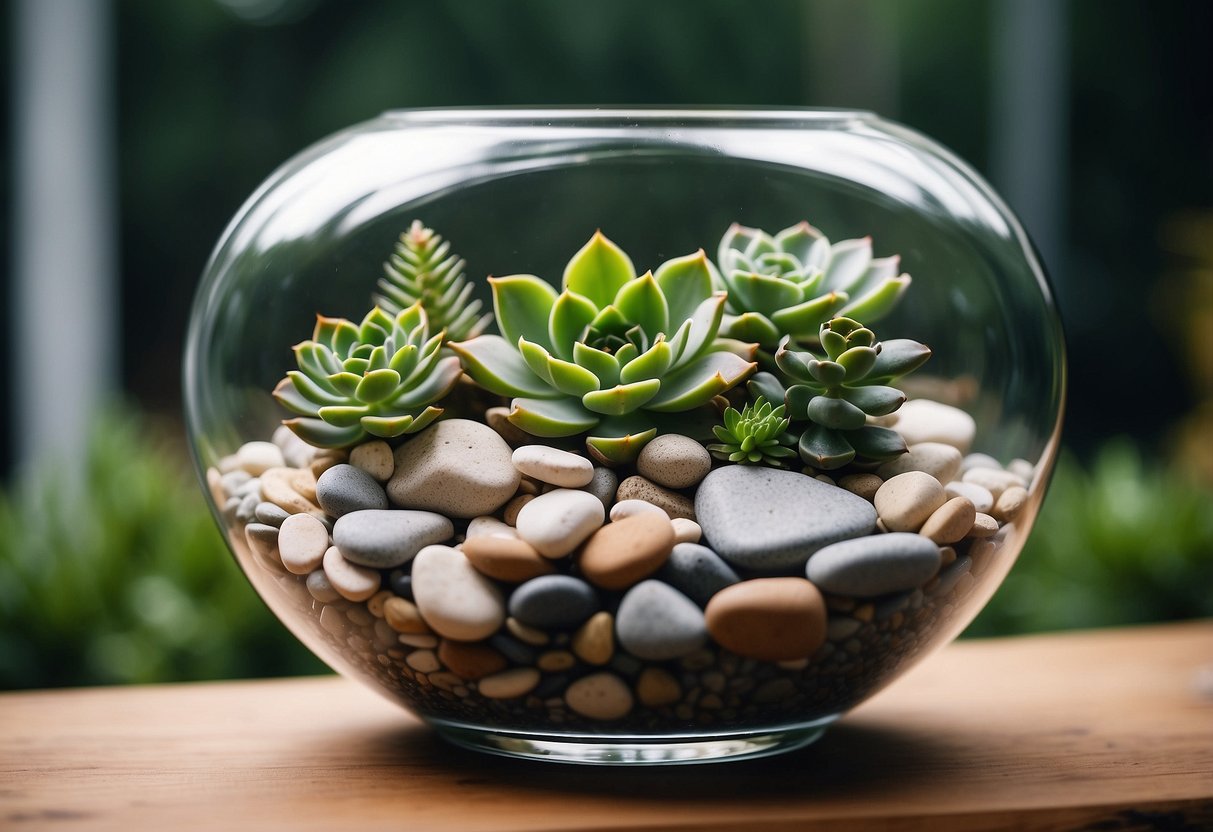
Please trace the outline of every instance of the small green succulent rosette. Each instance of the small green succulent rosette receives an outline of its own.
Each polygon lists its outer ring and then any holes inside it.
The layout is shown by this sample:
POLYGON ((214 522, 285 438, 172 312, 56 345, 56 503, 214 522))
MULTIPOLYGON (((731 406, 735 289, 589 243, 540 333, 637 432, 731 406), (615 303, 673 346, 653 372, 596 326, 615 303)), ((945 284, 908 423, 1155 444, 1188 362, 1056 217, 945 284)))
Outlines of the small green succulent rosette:
POLYGON ((318 316, 312 338, 293 347, 298 367, 281 380, 272 394, 285 408, 299 415, 283 423, 310 445, 329 448, 347 447, 371 437, 391 438, 416 432, 433 422, 444 410, 435 405, 453 389, 462 374, 458 357, 443 352, 444 331, 431 335, 426 312, 420 301, 392 315, 376 305, 359 324, 345 319, 318 316))
POLYGON ((767 353, 775 349, 785 335, 799 342, 815 337, 821 324, 838 315, 854 317, 875 322, 895 306, 911 282, 908 274, 898 274, 900 257, 873 258, 871 237, 847 240, 833 244, 818 230, 805 221, 772 235, 764 231, 735 224, 728 229, 718 246, 719 284, 729 293, 720 335, 758 344, 767 353))
POLYGON ((925 345, 904 338, 879 343, 871 330, 851 318, 839 317, 823 324, 818 335, 825 358, 810 352, 790 349, 790 338, 785 337, 774 357, 777 367, 784 380, 792 382, 780 396, 783 384, 775 375, 762 373, 751 382, 752 392, 786 401, 789 417, 795 422, 807 422, 797 444, 803 462, 819 470, 834 470, 855 461, 878 462, 890 460, 906 452, 905 442, 896 431, 870 424, 867 417, 881 417, 895 412, 905 400, 905 395, 890 383, 923 365, 932 353, 925 345))
POLYGON ((532 436, 551 438, 585 435, 587 448, 599 460, 612 463, 630 462, 659 430, 687 425, 688 415, 747 378, 757 367, 750 359, 755 346, 717 338, 725 304, 725 294, 714 290, 713 269, 703 251, 664 263, 655 271, 638 276, 628 255, 599 232, 567 263, 561 292, 532 274, 490 278, 500 336, 484 335, 451 345, 471 379, 491 392, 513 398, 509 421, 532 436))
POLYGON ((796 443, 796 438, 787 432, 791 420, 785 417, 786 405, 775 406, 759 395, 757 400, 747 403, 741 411, 729 406, 723 413, 723 424, 714 426, 713 433, 719 442, 707 445, 707 449, 715 458, 728 462, 784 468, 788 467, 788 460, 796 458, 797 452, 790 447, 796 443))

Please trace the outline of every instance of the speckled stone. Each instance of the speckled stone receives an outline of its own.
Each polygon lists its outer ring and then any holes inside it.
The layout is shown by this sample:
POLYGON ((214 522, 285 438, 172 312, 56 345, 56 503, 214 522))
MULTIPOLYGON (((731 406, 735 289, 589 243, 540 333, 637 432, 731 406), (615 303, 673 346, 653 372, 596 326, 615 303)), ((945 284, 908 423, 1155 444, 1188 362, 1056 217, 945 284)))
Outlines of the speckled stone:
POLYGON ((584 677, 572 683, 565 692, 565 699, 570 709, 584 717, 600 721, 610 721, 623 718, 632 710, 634 698, 628 685, 615 674, 603 671, 584 677))
POLYGON ((702 443, 689 437, 677 434, 663 434, 649 441, 641 451, 637 460, 637 469, 640 475, 661 486, 676 489, 689 488, 699 483, 711 469, 712 461, 710 454, 702 443))
POLYGON ((403 508, 435 511, 448 517, 469 518, 493 513, 513 497, 522 477, 512 463, 512 450, 496 431, 482 423, 464 419, 451 419, 438 422, 425 429, 397 449, 394 456, 395 472, 387 487, 387 494, 393 504, 403 508))
POLYGON ((944 487, 937 479, 927 473, 912 471, 894 477, 886 481, 877 492, 874 503, 877 512, 885 527, 891 532, 913 532, 921 528, 932 513, 943 505, 947 499, 944 487))
POLYGON ((595 466, 592 478, 582 489, 597 497, 604 504, 604 509, 609 510, 613 504, 619 483, 618 475, 612 469, 602 466, 595 466))
POLYGON ((707 547, 693 543, 679 543, 673 547, 668 559, 656 577, 672 586, 702 606, 706 606, 713 595, 726 587, 739 582, 740 578, 727 563, 707 547))
POLYGON ((659 485, 641 476, 632 476, 620 483, 616 493, 616 501, 636 499, 652 503, 665 511, 670 518, 682 517, 693 520, 697 519, 695 506, 691 499, 682 494, 659 485))
POLYGON ((350 464, 364 471, 381 484, 387 483, 391 478, 394 472, 394 464, 392 448, 384 440, 372 440, 358 445, 351 450, 349 460, 350 464))
POLYGON ((622 647, 638 658, 657 661, 679 658, 700 649, 707 639, 703 612, 693 601, 669 585, 657 580, 645 580, 629 590, 621 602, 616 617, 616 633, 622 647))
POLYGON ((910 471, 920 471, 931 475, 944 484, 951 482, 959 474, 962 460, 961 452, 951 445, 935 442, 923 442, 908 446, 908 452, 895 459, 881 465, 875 473, 885 480, 910 471))
POLYGON ((346 463, 340 463, 326 470, 316 481, 316 496, 318 504, 331 516, 337 518, 351 512, 363 510, 386 510, 389 505, 383 487, 364 471, 346 463))
POLYGON ((408 510, 362 510, 348 513, 338 518, 333 529, 333 541, 347 560, 360 565, 378 569, 392 569, 410 561, 425 546, 449 540, 454 534, 454 526, 446 516, 432 512, 408 510))
POLYGON ((580 488, 589 484, 594 477, 594 467, 590 460, 582 456, 560 449, 545 445, 530 444, 519 447, 513 451, 512 460, 519 472, 546 483, 564 488, 580 488))

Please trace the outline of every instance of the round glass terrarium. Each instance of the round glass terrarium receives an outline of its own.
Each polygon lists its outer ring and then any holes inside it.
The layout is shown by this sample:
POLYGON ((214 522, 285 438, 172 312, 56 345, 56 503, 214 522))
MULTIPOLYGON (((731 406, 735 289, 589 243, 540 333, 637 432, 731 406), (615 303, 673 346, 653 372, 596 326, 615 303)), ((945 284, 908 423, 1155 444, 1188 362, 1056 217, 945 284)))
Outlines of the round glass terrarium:
POLYGON ((1018 221, 975 172, 931 140, 867 113, 808 111, 419 110, 390 113, 313 145, 274 173, 237 214, 216 248, 198 292, 188 337, 185 398, 192 444, 217 516, 238 562, 271 609, 321 659, 415 711, 454 743, 508 755, 597 763, 670 763, 753 756, 799 747, 956 634, 977 614, 1011 567, 1036 516, 1055 456, 1065 385, 1062 336, 1044 273, 1018 221))

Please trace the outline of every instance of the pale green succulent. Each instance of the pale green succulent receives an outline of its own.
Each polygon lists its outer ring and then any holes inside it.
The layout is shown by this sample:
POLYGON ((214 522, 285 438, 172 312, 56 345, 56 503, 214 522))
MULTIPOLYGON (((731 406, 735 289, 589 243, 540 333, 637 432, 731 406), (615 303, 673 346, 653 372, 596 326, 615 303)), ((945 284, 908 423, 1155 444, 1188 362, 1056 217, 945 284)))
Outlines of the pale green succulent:
POLYGON ((718 250, 719 279, 729 295, 720 335, 757 343, 765 350, 773 350, 786 334, 797 342, 815 337, 821 324, 837 315, 852 316, 874 322, 893 308, 910 283, 909 275, 898 275, 899 257, 873 258, 871 237, 831 243, 821 232, 804 221, 772 236, 764 231, 733 224, 723 236, 718 250))
POLYGON ((374 296, 375 302, 392 316, 417 302, 422 305, 434 330, 445 330, 448 340, 463 340, 480 334, 491 323, 491 314, 481 315, 482 301, 471 297, 474 288, 464 275, 465 260, 450 252, 450 243, 415 219, 408 230, 401 235, 388 262, 383 264, 384 276, 378 281, 379 293, 374 296))
POLYGON ((283 423, 309 444, 321 447, 346 447, 370 437, 390 438, 413 433, 431 424, 444 410, 434 405, 451 391, 461 375, 459 359, 442 353, 444 333, 430 334, 425 308, 418 302, 392 316, 377 306, 358 324, 345 319, 318 316, 312 339, 293 347, 299 369, 290 371, 274 390, 275 399, 298 416, 283 423))
POLYGON ((760 395, 755 401, 746 404, 741 411, 729 406, 723 413, 723 425, 717 425, 712 429, 719 442, 707 445, 709 452, 718 459, 739 464, 763 464, 774 467, 787 468, 787 460, 797 456, 797 452, 788 446, 795 444, 796 438, 787 432, 790 420, 784 416, 786 408, 782 403, 777 407, 760 395))
POLYGON ((496 394, 513 397, 509 420, 528 434, 551 438, 587 434, 586 444, 594 456, 608 462, 629 462, 660 428, 686 423, 685 413, 698 409, 749 376, 757 366, 749 360, 754 346, 716 340, 726 296, 713 290, 712 268, 703 251, 663 263, 655 272, 637 276, 630 257, 599 232, 567 263, 561 292, 531 274, 490 279, 500 336, 486 335, 450 345, 461 358, 465 372, 481 386, 496 394))

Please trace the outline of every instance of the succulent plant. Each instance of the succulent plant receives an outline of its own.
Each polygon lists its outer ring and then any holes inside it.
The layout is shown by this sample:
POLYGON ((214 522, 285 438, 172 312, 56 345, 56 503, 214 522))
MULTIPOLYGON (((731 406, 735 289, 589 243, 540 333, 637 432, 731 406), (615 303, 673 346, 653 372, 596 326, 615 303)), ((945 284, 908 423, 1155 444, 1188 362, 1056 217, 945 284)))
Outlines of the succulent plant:
POLYGON ((655 271, 638 276, 628 255, 599 232, 567 263, 561 292, 532 274, 490 278, 500 335, 486 335, 450 345, 462 359, 464 370, 476 383, 496 394, 514 397, 509 420, 525 432, 540 437, 564 437, 588 434, 586 445, 595 457, 608 462, 629 462, 663 425, 687 422, 687 415, 748 377, 757 366, 749 360, 754 346, 716 340, 726 296, 713 290, 712 269, 703 251, 666 262, 655 271))
POLYGON ((909 275, 898 275, 899 257, 873 258, 871 237, 831 243, 822 233, 805 221, 772 235, 761 230, 733 224, 721 239, 718 255, 719 279, 729 295, 720 335, 757 343, 765 350, 773 350, 785 334, 798 342, 815 336, 821 324, 836 315, 853 316, 874 322, 893 308, 910 283, 909 275))
MULTIPOLYGON (((798 444, 800 456, 807 465, 824 470, 838 469, 857 458, 866 461, 886 461, 906 452, 906 446, 898 432, 866 423, 869 417, 885 416, 897 410, 905 400, 904 394, 889 383, 920 367, 932 354, 925 345, 906 339, 877 342, 873 332, 851 318, 838 317, 822 325, 818 336, 826 357, 821 358, 811 352, 793 350, 786 335, 775 356, 776 365, 784 377, 794 382, 783 394, 792 422, 807 422, 798 444)), ((777 398, 783 385, 774 375, 763 373, 751 380, 751 392, 777 398)))
POLYGON ((442 354, 443 332, 430 335, 427 312, 420 301, 392 315, 377 306, 358 324, 345 319, 318 316, 312 339, 293 347, 299 369, 290 371, 274 390, 275 399, 298 416, 283 422, 306 442, 319 447, 347 447, 370 436, 390 438, 418 431, 434 421, 444 410, 434 405, 451 391, 461 374, 458 357, 442 354))
POLYGON ((491 314, 480 315, 482 300, 470 298, 474 287, 464 275, 465 261, 450 252, 450 243, 415 219, 408 230, 401 235, 388 262, 383 264, 384 276, 378 281, 379 293, 374 296, 375 302, 392 316, 419 302, 427 313, 431 327, 435 330, 445 330, 448 340, 463 340, 480 334, 491 322, 491 314))
POLYGON ((760 395, 755 401, 747 403, 741 411, 729 406, 723 413, 724 424, 715 426, 712 431, 721 442, 707 445, 709 452, 718 459, 741 464, 761 464, 783 468, 787 467, 787 459, 797 457, 797 452, 790 447, 797 440, 787 432, 790 420, 784 416, 785 405, 774 406, 760 395))

